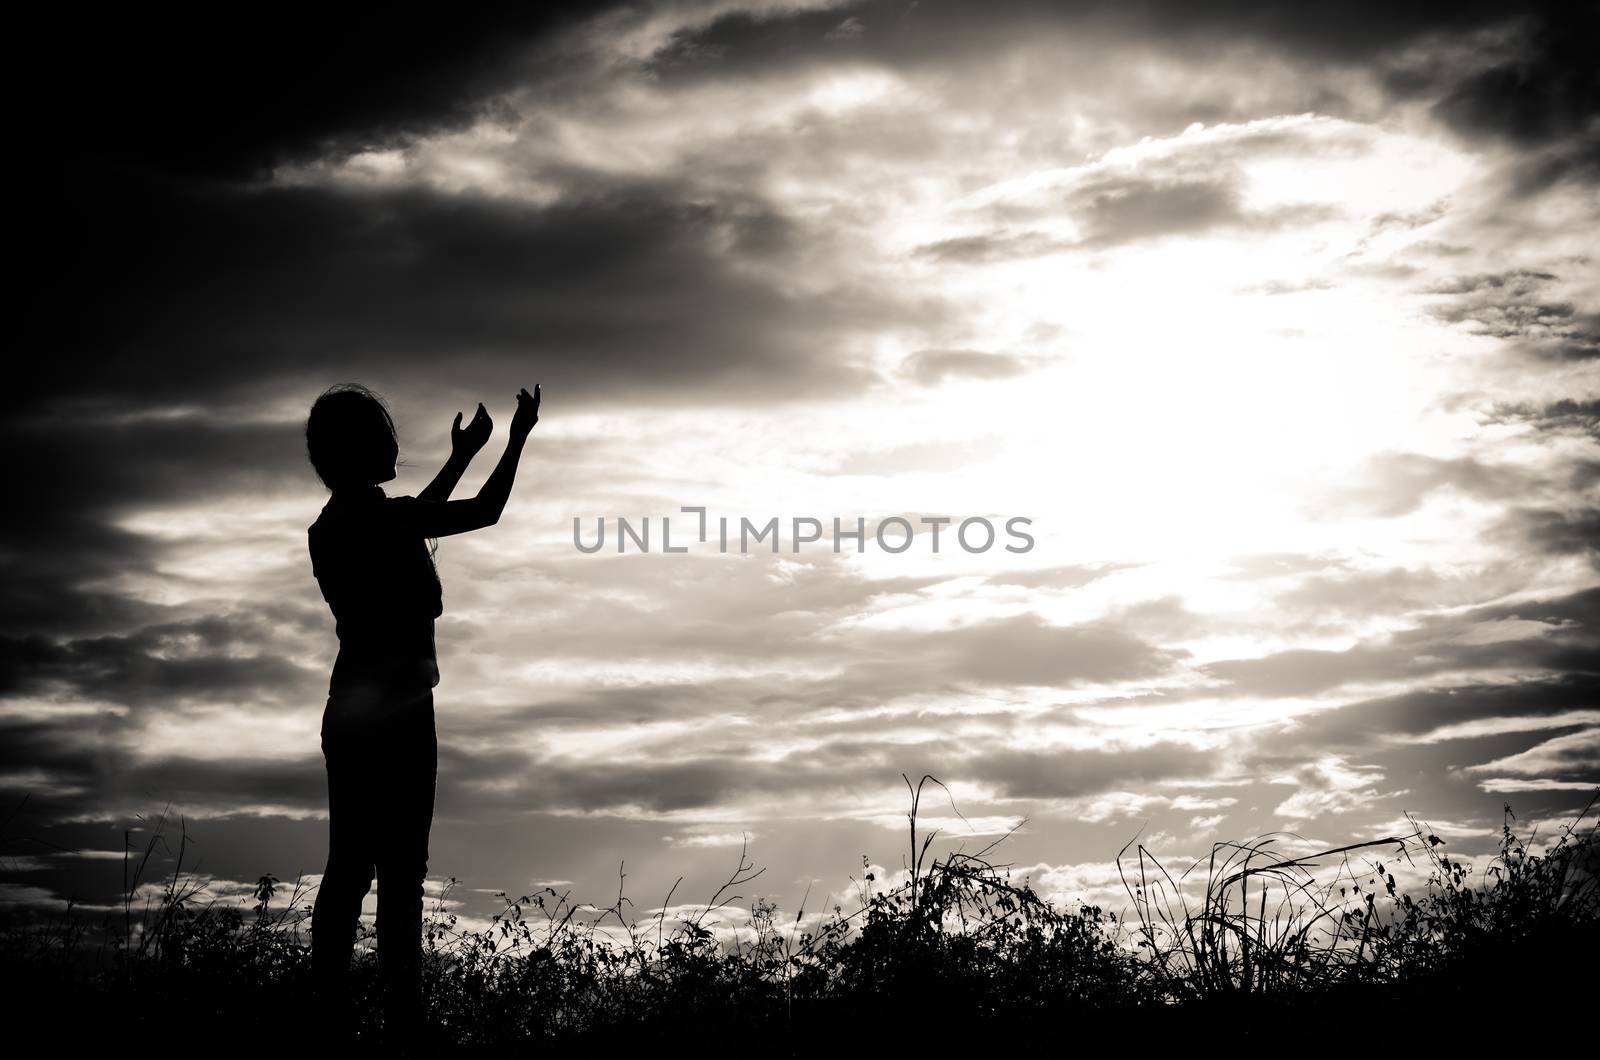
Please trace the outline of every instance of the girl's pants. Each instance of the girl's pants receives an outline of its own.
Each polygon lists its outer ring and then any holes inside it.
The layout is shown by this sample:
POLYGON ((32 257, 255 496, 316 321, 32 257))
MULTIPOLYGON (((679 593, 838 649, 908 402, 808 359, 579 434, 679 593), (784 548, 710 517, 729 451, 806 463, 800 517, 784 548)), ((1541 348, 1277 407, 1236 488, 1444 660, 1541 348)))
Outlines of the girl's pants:
POLYGON ((421 1005, 420 966, 423 893, 437 776, 437 748, 432 689, 377 696, 331 696, 323 717, 322 746, 327 770, 329 806, 329 856, 312 915, 312 962, 314 979, 325 1017, 347 1021, 350 1001, 350 963, 363 901, 376 876, 378 884, 376 935, 385 1033, 416 1025, 421 1005))

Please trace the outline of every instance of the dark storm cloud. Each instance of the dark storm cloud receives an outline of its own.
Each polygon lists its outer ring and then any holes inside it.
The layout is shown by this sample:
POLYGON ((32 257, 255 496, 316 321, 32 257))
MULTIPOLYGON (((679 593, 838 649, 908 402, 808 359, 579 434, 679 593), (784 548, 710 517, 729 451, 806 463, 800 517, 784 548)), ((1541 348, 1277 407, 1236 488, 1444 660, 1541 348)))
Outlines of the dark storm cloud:
POLYGON ((68 696, 135 706, 175 704, 196 697, 213 697, 234 703, 245 697, 304 702, 323 682, 322 676, 260 649, 280 639, 271 625, 253 614, 236 614, 147 626, 127 635, 108 635, 59 641, 40 635, 0 638, 0 695, 60 692, 68 696))
POLYGON ((277 163, 324 153, 386 145, 409 135, 465 125, 484 112, 492 94, 530 82, 558 82, 570 60, 543 45, 578 23, 622 4, 567 1, 561 4, 498 5, 452 11, 448 18, 406 18, 385 6, 279 5, 269 12, 107 7, 86 18, 64 9, 34 8, 20 17, 11 37, 27 59, 51 70, 42 94, 54 106, 29 108, 28 126, 47 158, 84 156, 202 178, 238 179, 277 163))
POLYGON ((4 535, 9 553, 0 564, 5 580, 0 593, 0 629, 26 634, 97 631, 123 628, 148 620, 156 608, 121 593, 88 585, 100 578, 148 572, 163 549, 146 536, 126 531, 96 519, 92 514, 66 513, 53 523, 38 521, 27 532, 4 535), (26 543, 17 551, 18 541, 26 543))
POLYGON ((280 486, 286 477, 304 475, 306 461, 303 424, 240 422, 204 415, 124 416, 115 403, 99 406, 58 406, 50 412, 32 411, 9 418, 2 429, 7 448, 27 453, 35 467, 48 467, 56 474, 31 476, 25 487, 30 519, 9 528, 12 533, 36 533, 40 539, 51 539, 62 530, 62 519, 72 516, 101 520, 135 506, 180 503, 214 496, 218 480, 225 477, 239 489, 254 490, 280 486))
MULTIPOLYGON (((1600 38, 1600 11, 1587 2, 1545 6, 1539 17, 1530 21, 1512 56, 1462 80, 1434 105, 1434 112, 1465 133, 1498 135, 1520 145, 1538 145, 1592 130, 1591 123, 1600 110, 1600 69, 1595 62, 1594 41, 1600 38)), ((1590 165, 1600 160, 1592 156, 1587 160, 1590 165)))
POLYGON ((112 771, 112 761, 121 761, 124 750, 104 741, 101 726, 114 724, 97 722, 92 726, 75 717, 76 727, 53 720, 37 720, 8 717, 0 721, 0 775, 9 791, 37 787, 29 774, 37 772, 48 778, 48 785, 78 786, 112 771), (22 784, 9 778, 20 775, 29 778, 22 784))
POLYGON ((1422 69, 1402 67, 1393 84, 1402 91, 1421 86, 1442 92, 1431 107, 1434 115, 1466 137, 1498 139, 1527 152, 1519 165, 1517 188, 1525 194, 1565 179, 1592 181, 1600 177, 1600 65, 1595 62, 1594 40, 1600 39, 1600 7, 1587 2, 1532 4, 1528 17, 1517 23, 1503 55, 1490 64, 1464 70, 1425 62, 1422 69))
POLYGON ((1198 4, 1183 0, 1086 0, 1068 4, 1039 0, 1012 0, 976 5, 953 0, 886 0, 821 9, 759 13, 732 10, 706 25, 683 29, 649 61, 651 71, 664 79, 751 76, 829 61, 910 66, 948 66, 952 59, 977 59, 1004 45, 1059 32, 1098 41, 1131 39, 1160 46, 1195 48, 1247 42, 1289 50, 1311 58, 1347 61, 1369 60, 1377 49, 1395 48, 1431 32, 1457 32, 1510 20, 1504 5, 1478 1, 1441 6, 1422 2, 1315 2, 1287 5, 1267 0, 1230 0, 1198 4), (838 32, 848 18, 852 32, 838 32))
MULTIPOLYGON (((82 239, 99 252, 56 276, 64 304, 78 291, 94 291, 95 308, 57 321, 47 340, 53 350, 98 350, 98 370, 86 376, 67 358, 40 367, 33 392, 12 393, 13 404, 39 389, 171 401, 260 392, 261 388, 368 372, 393 377, 449 362, 455 379, 517 371, 577 399, 656 393, 774 401, 862 386, 873 374, 819 353, 831 335, 862 326, 926 323, 940 315, 936 298, 844 287, 810 298, 748 276, 720 245, 749 228, 788 224, 758 200, 726 196, 708 203, 677 182, 571 174, 572 194, 549 206, 413 189, 387 191, 284 188, 254 191, 173 191, 133 184, 83 195, 55 253, 64 255, 82 239)), ((761 254, 778 253, 783 241, 763 238, 761 254)))
POLYGON ((5 583, 0 592, 0 629, 36 635, 78 634, 152 623, 163 609, 91 587, 112 578, 149 574, 168 547, 161 540, 118 527, 115 520, 139 508, 171 505, 213 497, 221 486, 236 491, 267 492, 305 474, 303 430, 299 425, 230 422, 208 416, 139 418, 128 401, 109 400, 105 403, 61 405, 53 415, 35 408, 9 419, 0 430, 7 450, 27 454, 31 471, 20 486, 18 511, 27 513, 0 528, 5 583))
POLYGON ((118 736, 119 720, 102 716, 90 722, 75 717, 70 724, 9 718, 0 723, 0 791, 8 801, 27 797, 30 810, 42 819, 84 818, 100 820, 170 802, 183 811, 230 812, 236 807, 264 803, 313 813, 326 808, 326 769, 316 753, 292 760, 270 760, 241 747, 239 757, 200 758, 163 754, 158 747, 137 756, 118 736))

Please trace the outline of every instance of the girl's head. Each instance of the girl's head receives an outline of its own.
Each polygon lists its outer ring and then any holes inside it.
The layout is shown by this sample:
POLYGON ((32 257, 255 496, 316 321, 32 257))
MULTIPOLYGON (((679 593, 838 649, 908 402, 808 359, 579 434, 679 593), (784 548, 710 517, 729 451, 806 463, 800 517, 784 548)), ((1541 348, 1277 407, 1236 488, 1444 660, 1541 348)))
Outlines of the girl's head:
POLYGON ((322 482, 331 490, 370 485, 395 479, 398 442, 393 421, 387 408, 377 394, 358 384, 340 384, 327 389, 314 401, 306 425, 306 440, 309 459, 322 482))

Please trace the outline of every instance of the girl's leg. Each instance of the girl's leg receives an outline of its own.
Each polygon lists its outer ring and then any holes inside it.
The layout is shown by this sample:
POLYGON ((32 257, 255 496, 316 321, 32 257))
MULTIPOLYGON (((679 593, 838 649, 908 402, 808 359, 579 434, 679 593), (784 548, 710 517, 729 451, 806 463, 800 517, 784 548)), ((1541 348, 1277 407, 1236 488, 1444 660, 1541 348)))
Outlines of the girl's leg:
POLYGON ((363 768, 357 750, 325 736, 323 742, 329 793, 329 856, 313 907, 312 926, 312 971, 322 1017, 332 1025, 348 1025, 350 1014, 350 964, 363 901, 371 887, 375 868, 374 845, 379 822, 373 813, 369 771, 363 768))
POLYGON ((377 852, 378 900, 378 961, 384 1000, 386 1036, 399 1041, 417 1030, 421 1012, 421 936, 424 893, 437 774, 437 746, 431 692, 407 711, 405 725, 397 732, 393 752, 382 845, 377 852))

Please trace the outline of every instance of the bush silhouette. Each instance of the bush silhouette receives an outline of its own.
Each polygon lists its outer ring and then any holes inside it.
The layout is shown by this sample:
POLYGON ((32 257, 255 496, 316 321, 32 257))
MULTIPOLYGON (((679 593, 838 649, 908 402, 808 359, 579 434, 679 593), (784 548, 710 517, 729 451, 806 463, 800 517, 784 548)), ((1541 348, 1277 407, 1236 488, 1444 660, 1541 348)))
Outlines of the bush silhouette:
MULTIPOLYGON (((1430 1012, 1471 1016, 1479 1002, 1576 998, 1600 936, 1595 829, 1579 830, 1590 806, 1540 853, 1519 837, 1508 805, 1497 855, 1480 872, 1445 851, 1448 843, 1412 818, 1413 832, 1305 855, 1277 856, 1286 836, 1215 845, 1209 856, 1175 876, 1141 846, 1118 857, 1133 912, 1125 918, 1092 905, 1060 910, 988 858, 1003 838, 978 853, 930 857, 933 835, 917 836, 917 811, 925 779, 913 787, 906 880, 889 888, 864 871, 858 910, 839 907, 804 931, 804 909, 788 924, 768 899, 750 902, 747 924, 730 933, 710 917, 741 898, 733 891, 761 875, 742 849, 736 869, 703 906, 667 919, 671 898, 643 924, 630 915, 622 870, 615 902, 600 909, 549 888, 504 901, 488 929, 463 932, 445 906, 453 878, 425 920, 424 975, 427 1039, 419 1047, 497 1050, 531 1042, 664 1042, 708 1032, 753 1035, 765 1052, 799 1055, 826 1041, 880 1032, 923 1043, 1041 1028, 1070 1037, 1089 1021, 1123 1020, 1147 1041, 1185 1041, 1201 1026, 1253 1040, 1303 1031, 1309 1019, 1352 1020, 1373 1030, 1430 1012), (1398 884, 1394 872, 1425 874, 1415 895, 1398 884)), ((259 1042, 286 1040, 305 1009, 310 955, 301 930, 311 907, 269 874, 256 882, 254 907, 195 904, 201 885, 180 866, 157 887, 140 881, 167 824, 163 814, 139 865, 130 864, 124 908, 104 924, 96 947, 70 909, 43 926, 7 932, 1 950, 18 1013, 96 1012, 107 1040, 144 1039, 175 1020, 192 1036, 219 1034, 259 1042)), ((361 1035, 378 1035, 376 960, 363 950, 355 963, 361 1035)))

